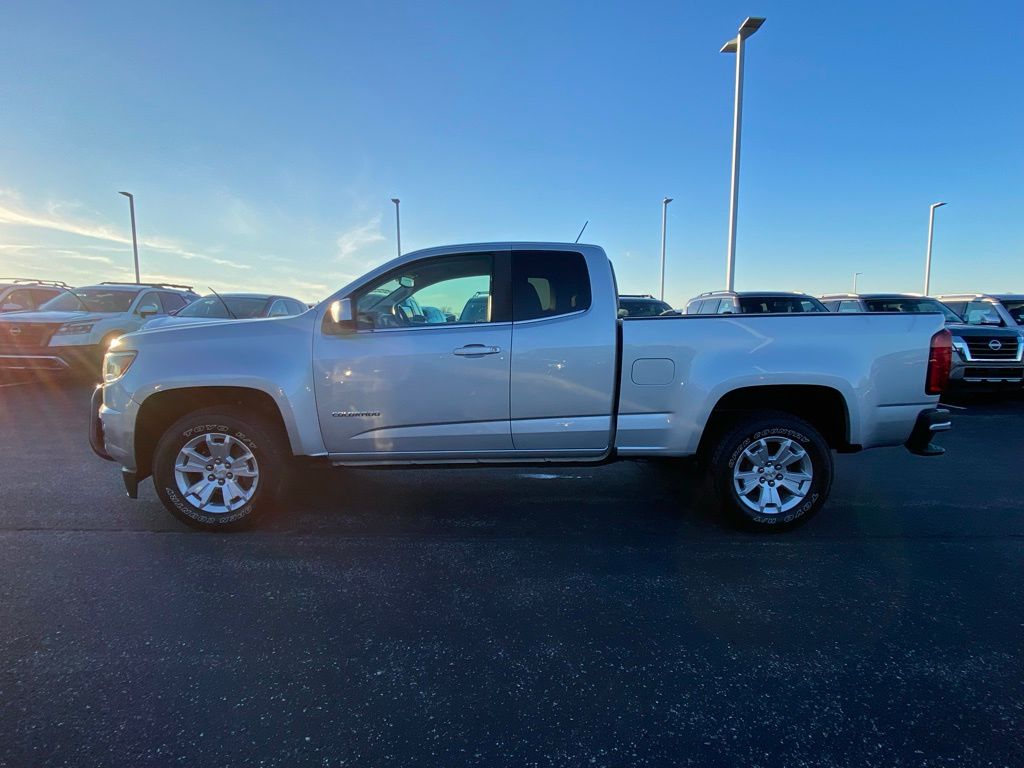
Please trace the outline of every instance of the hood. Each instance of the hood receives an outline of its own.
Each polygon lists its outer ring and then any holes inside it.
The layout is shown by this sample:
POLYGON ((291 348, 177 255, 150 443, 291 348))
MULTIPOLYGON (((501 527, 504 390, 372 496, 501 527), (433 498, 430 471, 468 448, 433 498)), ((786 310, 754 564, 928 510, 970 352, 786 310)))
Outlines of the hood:
POLYGON ((48 323, 60 324, 72 322, 95 322, 103 319, 108 315, 81 310, 76 311, 22 311, 11 313, 6 313, 2 318, 3 322, 48 323))
POLYGON ((950 323, 945 327, 955 336, 963 338, 975 338, 979 337, 990 338, 994 337, 1003 338, 1014 338, 1021 335, 1014 329, 992 326, 974 325, 958 323, 950 323))
POLYGON ((169 316, 163 316, 151 319, 145 324, 141 330, 147 330, 175 326, 205 324, 213 324, 227 322, 231 322, 231 319, 219 318, 185 317, 169 316))

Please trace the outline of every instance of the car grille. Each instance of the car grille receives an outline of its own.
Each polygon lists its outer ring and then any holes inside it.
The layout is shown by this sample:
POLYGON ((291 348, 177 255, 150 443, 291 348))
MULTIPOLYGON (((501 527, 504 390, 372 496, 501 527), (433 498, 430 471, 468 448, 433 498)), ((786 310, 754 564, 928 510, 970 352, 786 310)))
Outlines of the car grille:
POLYGON ((47 346, 58 325, 45 323, 26 323, 0 322, 0 354, 25 353, 35 351, 47 346))
POLYGON ((1018 342, 1017 338, 995 337, 982 337, 965 338, 964 340, 970 352, 971 358, 975 360, 1018 360, 1018 342), (989 344, 994 341, 999 342, 1000 348, 996 350, 992 349, 989 344))
POLYGON ((963 379, 978 380, 1019 381, 1024 378, 1024 368, 1009 368, 969 367, 964 369, 963 379))

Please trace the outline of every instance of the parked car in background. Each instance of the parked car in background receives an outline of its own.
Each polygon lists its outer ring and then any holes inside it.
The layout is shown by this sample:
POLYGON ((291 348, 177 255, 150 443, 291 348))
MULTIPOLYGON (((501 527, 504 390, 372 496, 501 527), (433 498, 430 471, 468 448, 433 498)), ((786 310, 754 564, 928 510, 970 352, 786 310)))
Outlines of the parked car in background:
POLYGON ((960 315, 969 325, 988 325, 1013 328, 1024 335, 1024 294, 1007 294, 948 294, 937 297, 960 315))
POLYGON ((70 369, 98 373, 104 355, 111 341, 124 334, 141 328, 147 320, 179 310, 199 296, 188 286, 164 284, 107 283, 65 290, 34 311, 12 313, 0 318, 0 369, 65 371, 70 369))
POLYGON ((997 387, 1020 387, 1024 381, 1024 339, 1014 330, 1001 328, 966 324, 958 313, 938 299, 917 294, 887 293, 866 294, 834 294, 822 296, 821 301, 831 312, 846 313, 883 312, 914 313, 937 313, 942 315, 952 335, 953 354, 950 378, 950 389, 975 389, 997 387))
POLYGON ((286 505, 298 486, 287 483, 293 455, 341 466, 596 463, 622 458, 701 456, 724 509, 747 526, 774 531, 802 523, 827 501, 833 476, 832 451, 852 452, 874 447, 904 445, 919 456, 940 454, 931 438, 951 426, 948 412, 936 407, 948 375, 950 339, 939 316, 841 316, 828 314, 619 318, 613 268, 602 248, 587 244, 498 243, 451 246, 404 254, 344 286, 311 311, 289 318, 213 323, 128 334, 106 355, 102 385, 93 394, 89 439, 96 454, 119 463, 128 495, 137 497, 139 482, 152 474, 155 490, 170 513, 194 527, 221 531, 253 521, 276 504, 286 505), (418 306, 463 307, 458 319, 416 320, 405 309, 413 300, 418 306))
POLYGON ((69 288, 67 284, 60 281, 52 281, 22 278, 0 278, 0 313, 31 310, 35 309, 69 288))
POLYGON ((797 292, 745 292, 715 291, 703 293, 689 301, 686 306, 685 314, 713 315, 718 314, 774 314, 827 312, 826 308, 816 299, 809 295, 797 292))
POLYGON ((672 311, 672 307, 664 301, 655 298, 651 295, 637 295, 621 294, 618 301, 620 317, 648 317, 661 315, 672 311))
POLYGON ((172 314, 152 318, 143 325, 146 329, 221 320, 231 320, 289 316, 300 314, 308 309, 305 303, 293 298, 285 296, 249 293, 227 293, 223 294, 210 294, 197 299, 172 314))

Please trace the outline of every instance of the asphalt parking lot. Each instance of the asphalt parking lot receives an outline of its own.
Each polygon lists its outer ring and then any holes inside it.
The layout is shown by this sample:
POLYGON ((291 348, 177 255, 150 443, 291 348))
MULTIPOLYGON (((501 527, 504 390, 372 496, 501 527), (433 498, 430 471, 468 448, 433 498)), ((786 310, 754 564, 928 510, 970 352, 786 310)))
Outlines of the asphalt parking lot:
POLYGON ((707 503, 707 488, 690 465, 627 463, 598 468, 307 472, 292 507, 257 531, 222 536, 189 532, 164 512, 147 481, 137 502, 125 498, 116 467, 93 456, 85 438, 87 387, 6 381, 0 396, 0 766, 270 765, 746 765, 1024 765, 1024 474, 1020 469, 1024 399, 973 400, 958 412, 942 459, 916 458, 897 448, 838 458, 832 504, 798 532, 768 537, 740 533, 721 524, 707 503))

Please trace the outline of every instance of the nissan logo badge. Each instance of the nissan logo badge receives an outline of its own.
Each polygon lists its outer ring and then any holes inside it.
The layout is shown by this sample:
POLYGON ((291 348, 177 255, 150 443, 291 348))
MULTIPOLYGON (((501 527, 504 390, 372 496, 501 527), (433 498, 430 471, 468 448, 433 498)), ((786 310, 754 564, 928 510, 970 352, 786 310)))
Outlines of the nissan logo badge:
POLYGON ((996 351, 1000 350, 1002 347, 1002 343, 996 339, 992 339, 988 345, 991 350, 996 351))

